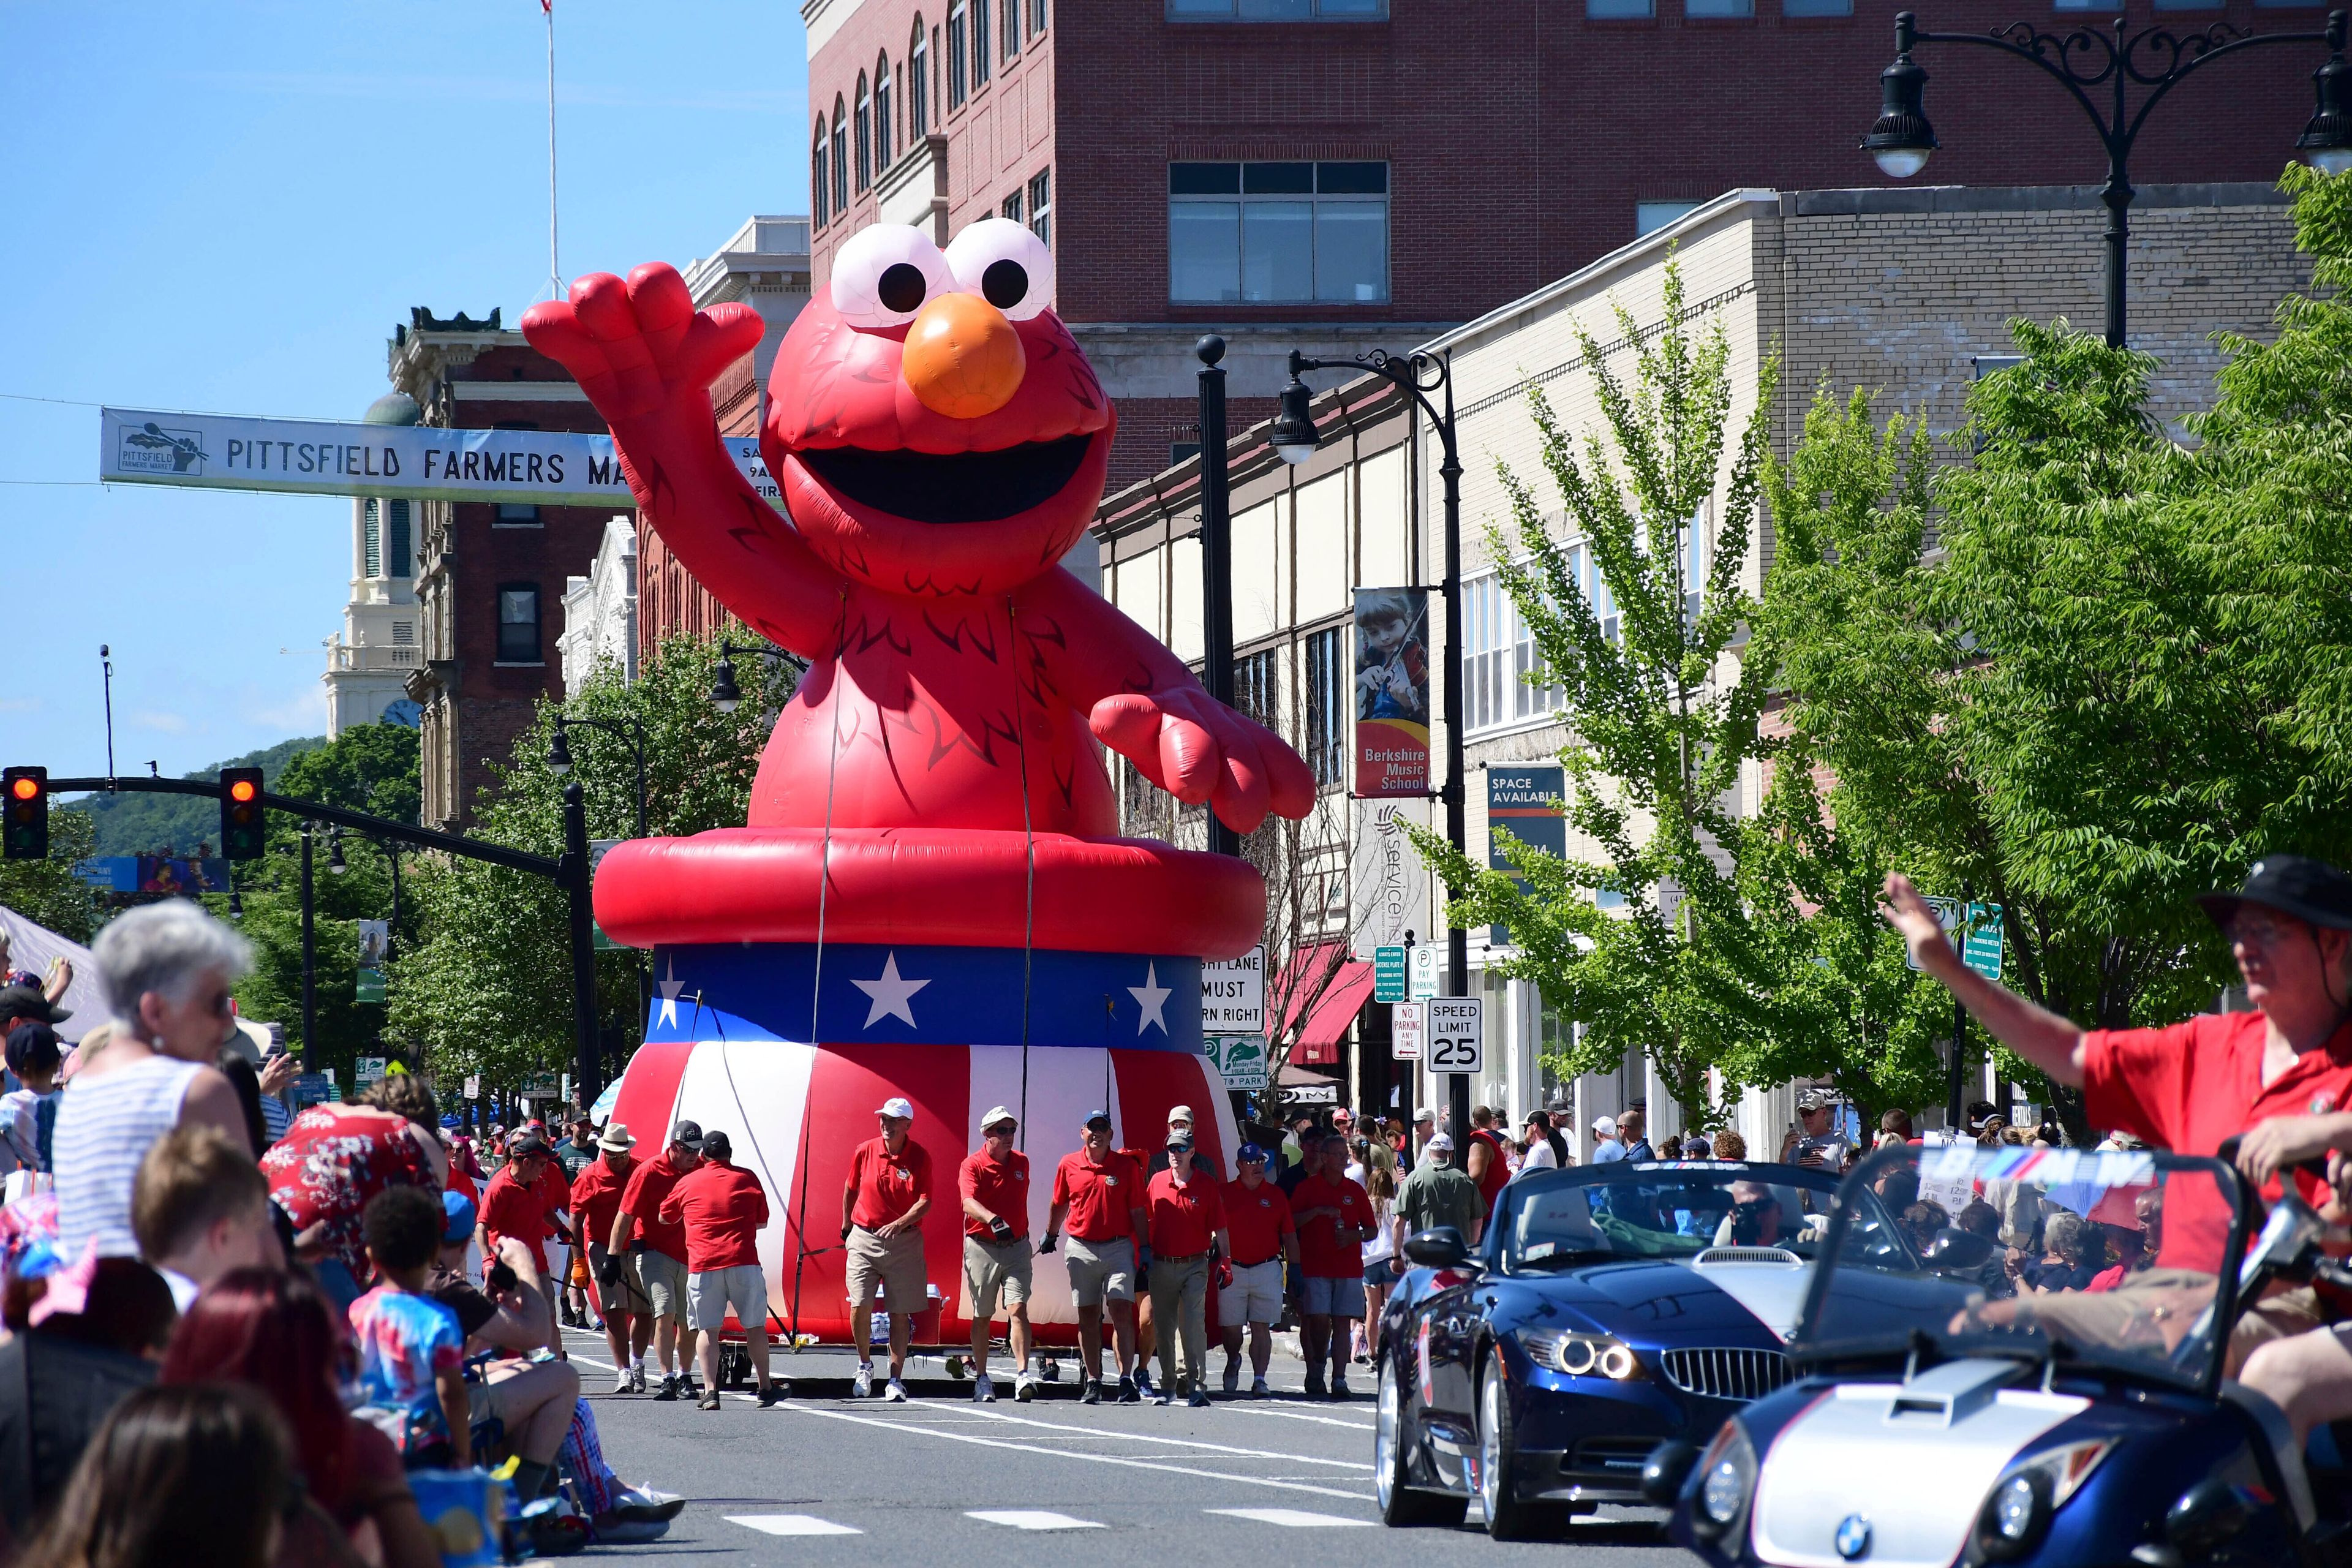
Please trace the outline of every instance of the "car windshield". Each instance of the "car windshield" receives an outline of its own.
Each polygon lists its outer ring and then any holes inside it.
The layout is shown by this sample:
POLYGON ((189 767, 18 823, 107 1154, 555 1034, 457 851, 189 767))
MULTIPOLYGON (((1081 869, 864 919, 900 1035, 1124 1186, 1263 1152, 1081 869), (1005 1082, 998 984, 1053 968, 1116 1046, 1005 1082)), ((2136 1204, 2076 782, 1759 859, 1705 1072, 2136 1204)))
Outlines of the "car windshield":
POLYGON ((2224 1261, 2238 1255, 2236 1179, 2220 1162, 2162 1153, 1961 1144, 1882 1150, 1846 1178, 1846 1196, 1869 1192, 1895 1218, 1910 1245, 1901 1253, 1842 1246, 1814 1282, 1797 1339, 1823 1356, 1913 1350, 1924 1334, 1943 1356, 2000 1355, 2080 1362, 2170 1382, 2201 1385, 2211 1370, 2221 1332, 2214 1308, 2224 1261))
MULTIPOLYGON (((1717 1247, 1779 1248, 1808 1261, 1818 1256, 1840 1188, 1834 1175, 1792 1165, 1715 1162, 1613 1163, 1524 1176, 1503 1189, 1499 1237, 1503 1268, 1511 1272, 1537 1272, 1603 1258, 1685 1258, 1717 1247)), ((1865 1211, 1850 1229, 1851 1246, 1904 1252, 1891 1217, 1874 1196, 1860 1194, 1865 1211)))

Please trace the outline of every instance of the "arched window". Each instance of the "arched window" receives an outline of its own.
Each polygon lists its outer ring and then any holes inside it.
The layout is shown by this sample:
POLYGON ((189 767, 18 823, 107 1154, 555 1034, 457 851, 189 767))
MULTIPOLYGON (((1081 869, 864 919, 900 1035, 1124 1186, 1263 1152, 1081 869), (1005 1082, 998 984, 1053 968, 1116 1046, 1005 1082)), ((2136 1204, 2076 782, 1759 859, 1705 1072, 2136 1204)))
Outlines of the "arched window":
POLYGON ((833 205, 836 214, 845 213, 850 201, 846 110, 842 99, 836 95, 832 120, 831 146, 833 205))
POLYGON ((886 53, 877 58, 872 121, 875 172, 877 179, 891 165, 894 125, 892 116, 892 77, 886 53))
POLYGON ((910 139, 920 139, 929 132, 929 53, 924 20, 918 15, 914 24, 908 63, 908 126, 910 139))
POLYGON ((380 501, 372 497, 364 501, 361 576, 372 580, 382 576, 382 558, 380 501))
POLYGON ((855 124, 853 130, 856 161, 856 188, 861 194, 870 187, 873 164, 870 126, 872 106, 867 79, 861 72, 856 87, 855 124))
POLYGON ((824 118, 819 115, 814 136, 811 169, 811 195, 813 226, 822 227, 829 219, 829 192, 827 170, 827 132, 824 118))

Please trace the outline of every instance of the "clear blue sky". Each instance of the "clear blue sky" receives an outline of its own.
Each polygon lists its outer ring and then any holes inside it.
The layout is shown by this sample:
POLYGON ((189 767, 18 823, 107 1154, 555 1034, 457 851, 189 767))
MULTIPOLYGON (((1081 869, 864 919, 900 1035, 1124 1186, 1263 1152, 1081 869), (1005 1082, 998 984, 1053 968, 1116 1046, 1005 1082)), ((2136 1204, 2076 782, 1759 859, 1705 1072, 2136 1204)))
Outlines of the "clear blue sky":
MULTIPOLYGON (((100 0, 8 0, 0 14, 0 762, 97 773, 105 766, 98 647, 112 646, 118 766, 131 773, 155 758, 167 776, 324 725, 321 638, 339 628, 349 574, 348 501, 95 485, 98 410, 70 402, 352 419, 385 389, 385 340, 413 305, 517 318, 547 279, 545 32, 538 0, 361 0, 134 5, 100 0)), ((710 254, 749 214, 806 211, 805 48, 794 0, 694 0, 680 5, 556 0, 562 265, 567 276, 710 254)))

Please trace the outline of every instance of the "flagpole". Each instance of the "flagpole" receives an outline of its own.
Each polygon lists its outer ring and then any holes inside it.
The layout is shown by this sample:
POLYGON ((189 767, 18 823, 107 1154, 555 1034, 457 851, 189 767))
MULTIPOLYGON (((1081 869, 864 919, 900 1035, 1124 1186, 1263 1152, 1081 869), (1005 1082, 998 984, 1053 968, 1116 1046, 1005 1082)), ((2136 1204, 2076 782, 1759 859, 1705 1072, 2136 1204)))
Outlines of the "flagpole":
POLYGON ((551 299, 561 300, 565 296, 559 259, 557 199, 557 156, 555 105, 555 39, 551 0, 541 0, 547 25, 548 47, 548 140, 549 149, 551 299))

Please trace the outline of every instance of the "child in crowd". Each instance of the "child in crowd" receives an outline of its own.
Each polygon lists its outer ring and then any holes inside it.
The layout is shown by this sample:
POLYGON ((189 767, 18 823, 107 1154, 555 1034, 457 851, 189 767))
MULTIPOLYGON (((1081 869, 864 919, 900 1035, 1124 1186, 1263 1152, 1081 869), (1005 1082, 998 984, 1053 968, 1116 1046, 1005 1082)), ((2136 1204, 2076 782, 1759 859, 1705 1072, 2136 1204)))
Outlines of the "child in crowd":
POLYGON ((41 1022, 21 1022, 7 1033, 5 1061, 24 1087, 0 1096, 0 1141, 14 1158, 14 1168, 46 1173, 51 1169, 50 1148, 59 1093, 58 1080, 63 1057, 62 1044, 54 1028, 41 1022))
POLYGON ((402 1186, 380 1192, 368 1205, 362 1222, 367 1255, 382 1283, 352 1303, 348 1313, 359 1360, 358 1379, 363 1402, 359 1414, 375 1424, 410 1458, 446 1442, 450 1467, 463 1468, 471 1464, 469 1400, 464 1378, 463 1336, 456 1312, 423 1293, 440 1247, 443 1210, 436 1196, 420 1188, 402 1186))

